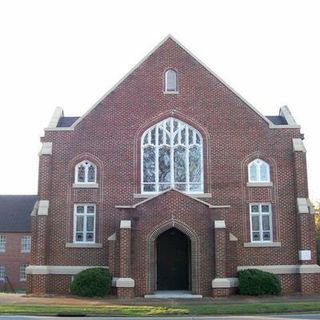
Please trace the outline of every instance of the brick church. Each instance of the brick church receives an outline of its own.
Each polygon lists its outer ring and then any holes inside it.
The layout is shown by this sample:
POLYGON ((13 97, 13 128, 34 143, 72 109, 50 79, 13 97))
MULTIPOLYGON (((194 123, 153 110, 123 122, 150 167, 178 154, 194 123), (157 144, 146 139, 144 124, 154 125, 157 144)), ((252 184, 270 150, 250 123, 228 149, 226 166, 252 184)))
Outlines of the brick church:
POLYGON ((113 276, 113 285, 119 297, 146 296, 156 293, 181 291, 198 296, 225 296, 233 293, 238 284, 237 272, 244 269, 255 268, 278 274, 284 293, 312 294, 320 291, 320 268, 316 263, 315 233, 312 207, 308 198, 306 152, 299 126, 286 106, 281 108, 278 116, 264 116, 172 37, 168 36, 82 117, 65 117, 62 108, 56 109, 41 141, 38 201, 32 216, 32 237, 31 264, 28 268, 28 293, 67 293, 74 275, 84 269, 96 266, 109 268, 113 276))

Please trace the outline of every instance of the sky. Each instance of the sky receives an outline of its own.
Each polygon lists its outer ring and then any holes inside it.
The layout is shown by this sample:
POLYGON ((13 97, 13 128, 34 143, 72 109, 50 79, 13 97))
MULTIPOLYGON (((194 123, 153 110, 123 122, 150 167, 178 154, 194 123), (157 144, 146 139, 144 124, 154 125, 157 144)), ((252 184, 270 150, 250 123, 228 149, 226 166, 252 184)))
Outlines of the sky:
POLYGON ((62 107, 66 116, 81 116, 150 51, 170 33, 264 115, 277 115, 281 106, 288 105, 297 122, 302 126, 307 152, 310 196, 313 201, 320 200, 320 167, 319 120, 320 96, 319 84, 320 66, 320 1, 316 0, 199 0, 195 1, 181 0, 116 0, 75 0, 34 1, 0 0, 0 163, 1 172, 0 185, 0 194, 37 194, 38 154, 41 146, 40 140, 56 106, 62 107))

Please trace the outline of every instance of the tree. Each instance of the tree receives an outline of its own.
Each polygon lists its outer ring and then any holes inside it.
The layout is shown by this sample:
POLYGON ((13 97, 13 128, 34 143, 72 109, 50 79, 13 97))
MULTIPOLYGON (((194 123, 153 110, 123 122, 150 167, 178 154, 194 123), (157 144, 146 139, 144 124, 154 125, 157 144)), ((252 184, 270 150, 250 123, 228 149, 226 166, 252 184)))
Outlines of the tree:
POLYGON ((315 207, 315 225, 316 229, 317 245, 317 262, 319 266, 320 264, 320 202, 316 202, 315 207))
POLYGON ((316 202, 315 207, 315 219, 316 231, 317 237, 319 240, 320 236, 320 202, 316 202))

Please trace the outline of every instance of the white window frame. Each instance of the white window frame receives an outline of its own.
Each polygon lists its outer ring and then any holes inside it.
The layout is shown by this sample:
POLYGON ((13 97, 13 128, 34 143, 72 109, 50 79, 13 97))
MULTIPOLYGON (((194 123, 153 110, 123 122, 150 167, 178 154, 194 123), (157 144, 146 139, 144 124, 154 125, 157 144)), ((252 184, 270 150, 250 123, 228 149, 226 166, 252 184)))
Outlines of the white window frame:
POLYGON ((272 213, 272 204, 270 203, 264 203, 256 202, 254 203, 250 203, 249 205, 250 219, 250 238, 252 243, 272 243, 273 241, 273 234, 272 213), (253 231, 252 226, 252 217, 254 216, 259 216, 259 231, 253 231), (270 230, 263 230, 263 224, 262 217, 267 215, 269 216, 269 220, 270 230), (270 232, 270 240, 263 240, 263 232, 266 231, 270 232), (253 239, 253 232, 259 232, 260 237, 260 241, 254 240, 253 239), (262 212, 262 206, 263 206, 266 205, 270 208, 268 213, 262 212), (252 206, 254 206, 255 205, 259 207, 259 212, 257 213, 253 213, 252 210, 252 206))
POLYGON ((74 204, 74 213, 73 234, 73 243, 84 244, 91 244, 96 243, 96 204, 92 203, 78 203, 74 204), (94 217, 93 228, 93 241, 85 241, 87 232, 87 219, 85 219, 89 216, 93 216, 94 217), (83 241, 78 241, 76 240, 77 216, 83 216, 83 241), (84 213, 78 213, 77 211, 77 207, 79 206, 84 206, 84 213), (87 213, 87 209, 89 205, 94 207, 94 213, 87 213))
POLYGON ((26 269, 28 266, 28 264, 22 264, 20 265, 19 274, 19 278, 21 282, 24 281, 28 280, 27 279, 26 269))
POLYGON ((168 69, 167 71, 166 69, 165 76, 165 92, 168 93, 176 93, 178 92, 177 81, 177 72, 173 69, 168 69), (168 79, 170 75, 170 73, 174 74, 175 76, 175 86, 174 90, 170 89, 168 89, 168 79))
POLYGON ((174 184, 186 184, 186 191, 180 191, 189 194, 200 194, 204 193, 204 177, 203 154, 203 140, 202 136, 199 131, 184 122, 172 117, 165 119, 153 126, 147 129, 143 134, 141 138, 141 152, 140 161, 141 175, 140 179, 141 183, 141 194, 157 194, 164 191, 159 190, 160 183, 159 182, 159 167, 158 163, 159 159, 159 139, 158 130, 159 126, 168 121, 170 121, 170 145, 165 144, 170 148, 170 181, 166 184, 170 184, 170 188, 174 188, 174 184), (200 183, 191 183, 189 180, 189 152, 190 148, 197 144, 190 144, 188 142, 186 146, 186 182, 180 183, 174 181, 174 148, 176 147, 174 144, 174 127, 173 122, 175 121, 179 122, 179 126, 185 126, 186 134, 185 141, 189 141, 189 130, 190 129, 198 135, 200 139, 199 148, 200 146, 200 164, 201 168, 200 183), (151 132, 156 127, 155 141, 155 145, 153 145, 155 148, 155 182, 149 183, 144 182, 144 148, 150 146, 150 136, 149 139, 149 144, 144 145, 145 136, 151 132), (144 184, 155 184, 155 191, 144 191, 144 184), (200 184, 200 190, 194 191, 190 191, 191 184, 200 184))
POLYGON ((97 178, 97 166, 92 162, 88 160, 83 160, 75 166, 75 174, 74 183, 77 184, 96 184, 97 178), (85 168, 85 177, 84 181, 78 181, 78 170, 81 165, 83 165, 85 168), (88 170, 91 165, 94 166, 95 170, 95 174, 94 181, 88 181, 88 170))
POLYGON ((270 165, 266 162, 264 160, 257 158, 248 164, 248 179, 249 183, 269 183, 270 181, 270 165), (256 171, 257 179, 258 180, 252 180, 251 178, 250 169, 252 165, 256 165, 257 173, 256 171), (267 180, 262 180, 261 177, 261 167, 262 165, 266 165, 267 167, 267 180))
POLYGON ((31 251, 31 236, 22 236, 21 241, 21 252, 23 253, 27 253, 31 251))
POLYGON ((0 279, 3 280, 5 278, 6 274, 6 268, 4 264, 0 264, 0 279))
POLYGON ((0 235, 0 252, 6 252, 6 236, 4 235, 0 235))

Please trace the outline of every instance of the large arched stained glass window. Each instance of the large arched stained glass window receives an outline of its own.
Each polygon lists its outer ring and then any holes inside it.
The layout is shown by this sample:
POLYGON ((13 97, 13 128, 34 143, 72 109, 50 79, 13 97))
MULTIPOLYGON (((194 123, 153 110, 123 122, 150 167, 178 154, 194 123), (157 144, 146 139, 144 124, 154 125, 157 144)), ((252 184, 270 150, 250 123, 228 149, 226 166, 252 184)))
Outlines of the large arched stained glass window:
POLYGON ((202 138, 199 132, 187 124, 174 118, 168 118, 152 127, 143 134, 141 142, 141 171, 142 193, 157 193, 172 188, 185 192, 192 193, 199 193, 203 192, 203 149, 202 138))

